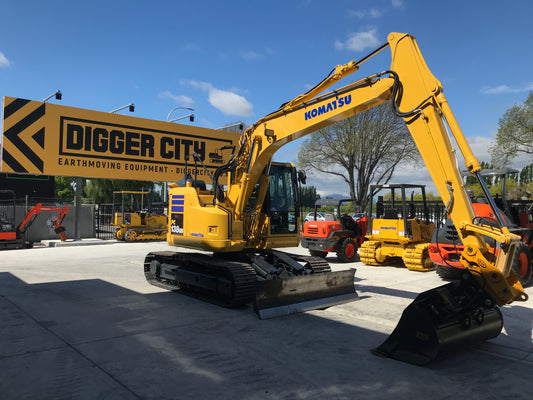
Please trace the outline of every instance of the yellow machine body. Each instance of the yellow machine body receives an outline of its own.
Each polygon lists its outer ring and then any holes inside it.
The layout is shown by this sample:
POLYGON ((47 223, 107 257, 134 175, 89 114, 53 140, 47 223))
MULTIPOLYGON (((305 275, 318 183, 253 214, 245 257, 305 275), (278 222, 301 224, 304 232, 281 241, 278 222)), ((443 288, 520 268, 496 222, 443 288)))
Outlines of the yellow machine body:
POLYGON ((154 213, 152 210, 149 201, 146 209, 141 209, 142 202, 134 201, 134 198, 138 200, 142 197, 147 196, 150 192, 140 191, 116 191, 112 195, 120 195, 122 200, 120 204, 113 213, 113 220, 112 225, 116 227, 115 236, 117 240, 132 241, 166 240, 168 229, 167 215, 154 213), (129 197, 132 199, 128 202, 124 201, 129 197))
POLYGON ((406 267, 411 270, 424 272, 433 270, 434 266, 429 256, 428 249, 435 226, 433 222, 429 221, 429 216, 424 185, 408 184, 388 184, 386 185, 372 185, 370 191, 370 210, 373 206, 373 201, 377 194, 386 191, 390 196, 387 201, 383 204, 383 196, 375 203, 377 217, 373 217, 369 211, 369 219, 368 232, 360 250, 360 260, 367 265, 382 265, 397 258, 401 259, 406 267), (407 199, 406 190, 419 191, 422 197, 422 204, 417 214, 414 201, 407 199), (399 198, 396 200, 396 192, 400 192, 399 198))
MULTIPOLYGON (((387 43, 361 60, 339 65, 324 79, 309 91, 285 103, 277 110, 257 121, 242 134, 237 145, 220 143, 207 153, 219 154, 231 148, 233 153, 222 163, 217 155, 212 165, 197 153, 187 154, 183 180, 170 189, 167 241, 173 246, 186 247, 187 251, 149 253, 145 259, 144 270, 147 280, 157 286, 186 292, 231 306, 246 304, 254 300, 259 314, 271 315, 284 306, 286 313, 321 307, 355 299, 354 270, 331 272, 329 265, 321 259, 285 253, 275 249, 297 245, 300 237, 298 215, 299 207, 296 187, 298 180, 303 180, 290 165, 277 165, 271 162, 275 152, 292 141, 386 102, 390 102, 393 112, 404 120, 464 246, 460 261, 468 272, 460 284, 440 287, 423 293, 415 300, 416 307, 409 307, 397 328, 386 342, 375 351, 379 354, 414 363, 423 363, 436 357, 443 348, 494 337, 501 328, 501 315, 496 307, 528 298, 511 267, 520 237, 511 233, 504 220, 499 220, 499 228, 488 226, 477 220, 464 185, 450 137, 454 137, 469 172, 477 178, 493 210, 496 206, 480 174, 481 166, 473 154, 449 106, 441 84, 429 70, 413 36, 402 33, 390 33, 387 43), (357 71, 360 65, 386 48, 391 48, 391 62, 389 70, 365 77, 332 90, 333 85, 357 71), (497 257, 484 240, 485 236, 494 239, 498 248, 497 257), (194 158, 194 167, 187 168, 188 157, 194 158), (196 176, 208 179, 209 187, 196 176)), ((133 161, 128 160, 128 167, 151 161, 152 153, 170 157, 168 145, 175 137, 164 136, 158 143, 164 144, 164 150, 148 147, 133 161)), ((13 149, 8 145, 16 135, 11 131, 5 141, 3 162, 13 161, 15 157, 6 157, 13 149)), ((73 176, 90 176, 91 171, 69 161, 73 176)), ((79 142, 73 152, 73 159, 86 151, 79 142)), ((421 250, 416 243, 411 258, 419 257, 421 250)), ((146 122, 151 126, 165 128, 161 121, 146 122)), ((10 112, 24 104, 14 101, 9 108, 10 112)), ((206 131, 205 140, 214 139, 215 133, 206 131)), ((174 173, 177 169, 161 167, 161 172, 174 173)), ((72 132, 82 136, 82 131, 72 125, 72 132)), ((148 179, 141 174, 137 179, 148 179)))

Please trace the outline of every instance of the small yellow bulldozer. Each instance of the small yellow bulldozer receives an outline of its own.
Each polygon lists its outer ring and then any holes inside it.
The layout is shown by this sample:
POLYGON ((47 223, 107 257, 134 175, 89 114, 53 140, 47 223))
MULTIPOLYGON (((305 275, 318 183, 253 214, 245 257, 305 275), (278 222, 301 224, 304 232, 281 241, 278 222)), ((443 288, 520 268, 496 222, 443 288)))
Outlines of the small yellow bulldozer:
POLYGON ((381 265, 395 258, 401 258, 406 267, 410 270, 419 271, 433 271, 434 266, 429 256, 428 249, 435 226, 433 222, 430 222, 425 193, 424 185, 402 184, 389 184, 387 185, 371 185, 370 192, 370 206, 368 210, 372 210, 374 197, 378 194, 375 206, 376 217, 372 217, 372 212, 369 212, 368 232, 359 252, 360 260, 367 265, 381 265), (405 192, 410 189, 421 192, 423 201, 421 210, 416 210, 412 194, 410 202, 405 192), (390 197, 383 196, 388 191, 390 197), (399 198, 395 198, 399 191, 399 198))
POLYGON ((167 216, 162 212, 154 212, 147 191, 113 191, 113 213, 114 217, 112 225, 117 227, 115 234, 115 239, 123 241, 166 240, 167 232, 167 216))

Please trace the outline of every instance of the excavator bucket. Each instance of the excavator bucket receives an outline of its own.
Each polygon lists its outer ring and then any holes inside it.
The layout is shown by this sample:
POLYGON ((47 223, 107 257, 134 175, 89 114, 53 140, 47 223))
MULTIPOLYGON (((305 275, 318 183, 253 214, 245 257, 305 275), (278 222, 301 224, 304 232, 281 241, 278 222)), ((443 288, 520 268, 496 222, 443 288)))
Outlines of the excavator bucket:
POLYGON ((355 291, 354 282, 355 268, 343 271, 319 273, 294 277, 285 279, 267 280, 260 282, 254 305, 254 309, 260 318, 264 319, 317 309, 321 309, 359 299, 355 291))
POLYGON ((390 336, 376 349, 372 351, 376 355, 393 358, 397 360, 416 365, 423 365, 442 355, 467 345, 478 343, 495 337, 499 334, 503 326, 503 321, 501 313, 492 300, 470 274, 466 272, 461 280, 419 294, 416 298, 404 311, 398 324, 390 336))

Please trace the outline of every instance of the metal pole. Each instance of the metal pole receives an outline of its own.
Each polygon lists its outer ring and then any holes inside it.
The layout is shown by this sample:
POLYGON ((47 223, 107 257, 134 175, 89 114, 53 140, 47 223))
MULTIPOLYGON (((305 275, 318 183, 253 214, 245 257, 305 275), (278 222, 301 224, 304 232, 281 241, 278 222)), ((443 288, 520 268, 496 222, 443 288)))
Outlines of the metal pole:
POLYGON ((81 240, 80 222, 81 216, 81 204, 82 178, 80 177, 76 177, 76 182, 75 205, 75 240, 81 240))

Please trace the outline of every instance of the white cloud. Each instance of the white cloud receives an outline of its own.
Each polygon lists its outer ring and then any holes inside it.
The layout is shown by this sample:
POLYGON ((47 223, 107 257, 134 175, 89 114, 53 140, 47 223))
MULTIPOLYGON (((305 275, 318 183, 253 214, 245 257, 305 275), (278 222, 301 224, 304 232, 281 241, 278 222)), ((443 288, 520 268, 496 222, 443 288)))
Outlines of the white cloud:
POLYGON ((369 9, 371 10, 352 10, 348 12, 349 16, 353 16, 359 18, 359 19, 372 18, 377 18, 381 17, 382 13, 380 10, 373 8, 369 9))
POLYGON ((209 103, 227 115, 234 115, 242 117, 246 117, 253 114, 253 106, 243 96, 230 92, 214 88, 209 91, 209 103))
POLYGON ((345 41, 335 41, 335 49, 340 50, 361 51, 367 48, 374 48, 380 45, 380 41, 376 37, 378 31, 374 28, 364 32, 351 33, 345 41))
POLYGON ((245 51, 241 51, 239 52, 239 56, 243 59, 248 62, 261 60, 273 54, 275 52, 270 48, 265 48, 260 52, 252 50, 245 51))
POLYGON ((176 95, 167 90, 158 94, 158 98, 167 99, 169 99, 173 101, 177 104, 185 106, 190 106, 194 104, 194 100, 191 97, 183 95, 176 95))
POLYGON ((371 10, 370 8, 369 15, 373 18, 379 18, 382 14, 382 12, 380 10, 373 8, 371 10))
POLYGON ((480 91, 484 94, 494 94, 513 93, 528 92, 533 90, 533 82, 529 83, 524 85, 524 86, 516 88, 512 88, 506 85, 502 85, 494 87, 484 86, 480 91))
POLYGON ((242 96, 230 91, 223 90, 215 88, 211 83, 194 81, 185 81, 192 86, 208 93, 208 100, 211 105, 226 115, 232 115, 242 117, 247 117, 253 115, 253 105, 242 96))
POLYGON ((190 52, 201 52, 202 50, 200 46, 193 42, 187 42, 181 46, 181 50, 187 51, 190 52))
POLYGON ((0 53, 0 67, 9 67, 11 64, 7 57, 1 52, 0 53))
POLYGON ((391 3, 394 9, 395 8, 400 8, 404 7, 404 1, 402 0, 392 0, 391 3))
POLYGON ((263 55, 254 51, 241 51, 240 54, 241 58, 242 58, 246 61, 254 61, 259 60, 263 58, 263 55))

